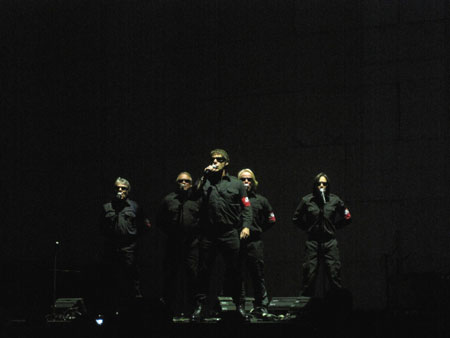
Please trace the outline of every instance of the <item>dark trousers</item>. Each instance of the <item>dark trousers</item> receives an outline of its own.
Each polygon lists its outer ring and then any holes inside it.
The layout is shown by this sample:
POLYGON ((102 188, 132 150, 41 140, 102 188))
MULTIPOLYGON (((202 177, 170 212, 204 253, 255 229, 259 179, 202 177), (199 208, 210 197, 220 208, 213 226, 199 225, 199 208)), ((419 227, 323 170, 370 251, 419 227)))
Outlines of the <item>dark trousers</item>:
POLYGON ((241 277, 239 266, 239 259, 240 241, 237 229, 234 229, 230 231, 218 234, 204 236, 200 241, 198 291, 196 295, 196 301, 200 304, 206 304, 207 297, 210 293, 210 286, 214 265, 218 254, 221 254, 225 265, 224 288, 224 295, 231 296, 235 304, 239 304, 240 299, 241 277))
POLYGON ((241 303, 245 303, 245 281, 246 273, 248 272, 254 291, 254 307, 267 307, 269 302, 265 285, 264 266, 264 246, 261 239, 257 239, 248 241, 244 239, 241 243, 240 264, 242 277, 241 292, 240 296, 241 298, 241 303))
POLYGON ((142 296, 141 292, 139 276, 139 270, 137 260, 136 248, 137 244, 135 242, 122 246, 118 246, 113 243, 108 243, 105 245, 102 268, 101 282, 104 288, 103 301, 105 306, 110 307, 116 307, 131 300, 142 296))
POLYGON ((199 240, 196 238, 189 238, 175 239, 169 238, 166 248, 166 255, 164 261, 163 299, 171 312, 175 315, 192 312, 194 305, 194 295, 197 278, 199 253, 199 240))
POLYGON ((338 244, 336 239, 332 239, 325 242, 321 242, 310 240, 306 240, 305 253, 305 262, 303 265, 303 288, 302 295, 311 297, 315 296, 316 292, 315 288, 320 262, 323 261, 326 273, 331 289, 341 289, 341 279, 340 275, 341 265, 339 254, 338 244))

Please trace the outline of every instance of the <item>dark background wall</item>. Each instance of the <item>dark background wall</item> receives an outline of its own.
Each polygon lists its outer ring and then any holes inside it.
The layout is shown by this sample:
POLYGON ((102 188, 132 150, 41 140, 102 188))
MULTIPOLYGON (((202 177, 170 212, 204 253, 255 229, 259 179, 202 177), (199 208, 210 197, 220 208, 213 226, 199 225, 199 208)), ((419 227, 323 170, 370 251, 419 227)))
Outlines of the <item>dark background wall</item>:
MULTIPOLYGON (((422 302, 435 301, 449 271, 448 183, 449 113, 449 5, 446 0, 332 1, 273 1, 229 0, 161 1, 3 0, 0 4, 2 61, 2 168, 1 277, 11 305, 31 307, 50 301, 54 243, 59 240, 58 268, 86 272, 98 256, 100 239, 95 223, 102 203, 109 197, 111 185, 117 176, 127 177, 133 185, 132 195, 153 215, 161 198, 170 191, 177 173, 187 169, 197 178, 207 163, 210 149, 220 147, 229 150, 232 174, 245 167, 253 168, 260 183, 260 192, 268 197, 276 211, 279 225, 265 235, 267 284, 271 296, 296 296, 300 289, 305 235, 291 225, 291 217, 300 197, 310 192, 312 177, 321 170, 330 175, 334 191, 349 204, 355 223, 339 232, 345 286, 352 291, 357 308, 376 309, 392 306, 423 306, 422 302)), ((150 296, 160 295, 161 254, 165 239, 155 228, 144 238, 142 255, 144 290, 150 296)), ((60 273, 58 289, 63 297, 82 293, 80 272, 60 273)))

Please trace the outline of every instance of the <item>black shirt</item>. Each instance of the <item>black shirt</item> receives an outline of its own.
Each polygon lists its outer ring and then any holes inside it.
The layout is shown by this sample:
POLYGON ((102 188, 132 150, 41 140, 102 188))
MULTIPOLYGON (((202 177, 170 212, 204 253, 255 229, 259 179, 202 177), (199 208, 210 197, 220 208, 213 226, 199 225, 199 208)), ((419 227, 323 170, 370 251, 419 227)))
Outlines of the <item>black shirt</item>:
POLYGON ((161 202, 157 215, 156 224, 160 229, 168 235, 174 235, 181 236, 190 234, 193 235, 198 232, 199 224, 199 218, 201 199, 195 196, 189 191, 185 193, 181 192, 173 192, 165 196, 161 202))
POLYGON ((122 202, 109 202, 103 205, 103 209, 100 222, 100 226, 103 233, 107 238, 121 242, 131 241, 137 237, 145 228, 145 217, 142 209, 136 202, 129 199, 122 202))
POLYGON ((346 225, 351 223, 351 217, 348 209, 340 198, 333 194, 329 194, 327 202, 323 205, 318 199, 322 198, 311 193, 303 197, 294 214, 293 219, 293 224, 306 231, 310 240, 328 240, 334 238, 336 230, 346 225))
POLYGON ((253 214, 253 221, 250 227, 250 236, 254 236, 266 231, 275 224, 276 220, 272 207, 267 199, 263 196, 254 192, 250 191, 249 196, 253 214))
POLYGON ((248 198, 246 189, 242 182, 233 176, 225 175, 216 182, 211 182, 208 178, 202 188, 203 201, 202 208, 202 225, 206 227, 205 231, 222 232, 229 231, 233 229, 241 229, 245 227, 250 228, 252 223, 252 211, 250 202, 248 198))

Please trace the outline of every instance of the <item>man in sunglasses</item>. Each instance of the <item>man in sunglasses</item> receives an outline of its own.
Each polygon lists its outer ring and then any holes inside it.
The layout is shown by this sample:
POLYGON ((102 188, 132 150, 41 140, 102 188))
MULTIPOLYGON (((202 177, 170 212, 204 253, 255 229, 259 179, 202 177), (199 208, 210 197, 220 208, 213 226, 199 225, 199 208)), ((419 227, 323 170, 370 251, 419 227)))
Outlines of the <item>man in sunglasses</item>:
MULTIPOLYGON (((268 297, 265 285, 264 272, 264 261, 263 244, 261 235, 275 224, 276 220, 272 207, 267 199, 256 192, 258 184, 255 175, 251 169, 242 169, 237 176, 243 183, 247 190, 253 213, 253 222, 248 230, 249 236, 241 240, 241 270, 244 279, 245 277, 245 271, 248 271, 252 282, 254 293, 254 302, 251 314, 257 318, 261 318, 268 315, 268 297)), ((241 292, 241 299, 245 301, 245 283, 242 283, 241 292)))
POLYGON ((341 289, 341 279, 340 275, 341 265, 339 254, 338 243, 336 239, 336 230, 341 228, 351 223, 352 219, 349 210, 338 196, 330 193, 330 182, 328 176, 322 172, 314 177, 313 192, 303 197, 294 214, 293 221, 294 225, 307 232, 307 239, 305 247, 305 262, 303 265, 303 284, 302 295, 310 297, 317 296, 315 288, 319 265, 322 260, 325 265, 326 271, 329 282, 331 292, 341 289))
POLYGON ((144 214, 143 209, 134 201, 128 198, 131 188, 129 181, 124 178, 119 177, 115 180, 114 187, 114 196, 111 201, 103 205, 103 208, 100 221, 100 228, 104 238, 104 262, 106 265, 106 270, 102 277, 106 280, 104 286, 111 286, 110 294, 106 296, 108 302, 114 302, 108 306, 118 307, 131 299, 142 297, 140 286, 139 274, 137 260, 137 243, 139 236, 143 234, 151 225, 149 220, 144 214))
POLYGON ((166 245, 166 252, 164 262, 163 299, 174 317, 183 317, 187 313, 192 313, 194 306, 194 287, 197 276, 198 264, 198 245, 200 200, 198 195, 194 192, 191 173, 185 172, 180 172, 176 179, 176 186, 175 190, 164 197, 160 205, 157 213, 156 224, 165 234, 167 238, 166 245))
POLYGON ((210 152, 210 164, 206 167, 198 188, 202 195, 201 226, 199 277, 198 291, 196 296, 197 306, 191 317, 193 321, 201 320, 207 313, 205 307, 208 294, 209 295, 211 278, 216 257, 220 253, 225 264, 224 289, 224 295, 231 296, 236 306, 236 313, 242 320, 246 318, 244 305, 240 298, 241 278, 239 262, 240 238, 248 238, 252 220, 252 211, 245 187, 236 177, 228 175, 226 170, 229 163, 228 153, 222 149, 215 149, 210 152))

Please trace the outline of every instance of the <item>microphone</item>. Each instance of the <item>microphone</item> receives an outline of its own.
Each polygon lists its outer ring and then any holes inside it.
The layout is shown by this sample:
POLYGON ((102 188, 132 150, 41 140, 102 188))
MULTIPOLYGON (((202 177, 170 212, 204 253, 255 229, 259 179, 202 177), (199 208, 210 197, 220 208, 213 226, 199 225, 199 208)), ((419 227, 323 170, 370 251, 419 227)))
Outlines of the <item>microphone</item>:
MULTIPOLYGON (((207 168, 204 172, 206 175, 210 173, 212 171, 208 169, 207 168)), ((212 164, 213 169, 216 169, 217 167, 217 165, 216 164, 212 164)))
POLYGON ((326 204, 326 198, 324 192, 325 194, 325 189, 323 188, 318 189, 320 190, 323 200, 324 204, 326 204))

